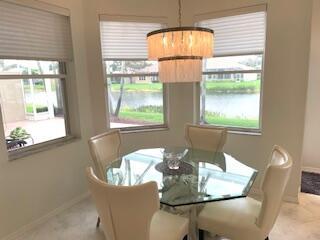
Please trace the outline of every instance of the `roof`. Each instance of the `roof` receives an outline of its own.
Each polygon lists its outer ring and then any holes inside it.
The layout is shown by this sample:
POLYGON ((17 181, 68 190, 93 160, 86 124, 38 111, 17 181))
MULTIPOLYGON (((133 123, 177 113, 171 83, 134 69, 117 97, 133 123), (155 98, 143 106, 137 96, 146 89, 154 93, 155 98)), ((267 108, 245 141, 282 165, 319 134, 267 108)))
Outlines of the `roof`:
POLYGON ((237 60, 233 60, 229 58, 228 59, 222 58, 213 58, 215 59, 210 59, 206 61, 206 69, 209 70, 214 70, 219 71, 223 70, 227 71, 240 70, 255 70, 255 68, 244 64, 239 63, 237 60))

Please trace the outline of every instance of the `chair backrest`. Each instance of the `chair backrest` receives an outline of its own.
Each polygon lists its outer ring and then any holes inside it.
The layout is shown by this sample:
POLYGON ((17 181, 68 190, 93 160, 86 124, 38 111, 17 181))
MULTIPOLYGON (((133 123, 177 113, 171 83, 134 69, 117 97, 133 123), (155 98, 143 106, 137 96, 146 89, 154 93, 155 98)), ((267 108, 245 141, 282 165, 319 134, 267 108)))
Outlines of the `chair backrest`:
POLYGON ((105 133, 90 138, 88 142, 95 170, 97 175, 100 179, 105 180, 104 171, 105 171, 105 167, 112 161, 116 159, 120 156, 120 148, 121 144, 120 131, 118 130, 112 130, 105 133))
POLYGON ((95 176, 92 168, 87 168, 86 172, 89 183, 89 187, 94 199, 107 240, 126 240, 130 239, 149 240, 150 236, 150 226, 153 215, 159 208, 159 199, 157 185, 155 182, 149 182, 144 184, 132 186, 114 186, 100 180, 95 176))
POLYGON ((225 143, 226 142, 227 132, 226 128, 221 127, 203 126, 198 125, 186 124, 185 129, 185 138, 189 147, 208 151, 220 151, 222 150, 225 143))
POLYGON ((259 216, 257 220, 257 224, 266 235, 270 232, 276 220, 280 210, 282 200, 291 171, 292 165, 292 161, 291 157, 288 152, 279 146, 274 146, 271 156, 271 160, 269 165, 267 166, 263 181, 262 182, 261 188, 263 195, 263 199, 261 208, 259 216))

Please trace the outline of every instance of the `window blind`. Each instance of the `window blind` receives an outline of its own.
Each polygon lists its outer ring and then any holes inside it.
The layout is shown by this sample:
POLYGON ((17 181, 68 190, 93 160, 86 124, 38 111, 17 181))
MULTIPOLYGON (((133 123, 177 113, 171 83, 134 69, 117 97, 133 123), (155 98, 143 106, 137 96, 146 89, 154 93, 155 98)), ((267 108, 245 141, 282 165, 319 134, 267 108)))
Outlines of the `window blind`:
POLYGON ((49 12, 4 1, 0 1, 0 58, 27 59, 36 59, 45 60, 49 59, 54 60, 71 60, 72 56, 72 49, 70 23, 69 17, 49 12))
POLYGON ((245 54, 259 53, 264 51, 265 42, 266 20, 266 12, 257 12, 253 13, 243 14, 240 15, 223 17, 201 21, 197 23, 198 26, 210 28, 210 29, 214 30, 215 39, 214 42, 214 56, 238 55, 245 54))
POLYGON ((102 55, 104 59, 147 59, 147 42, 146 35, 150 32, 162 28, 162 24, 158 23, 131 22, 130 22, 101 21, 100 25, 101 39, 102 55))

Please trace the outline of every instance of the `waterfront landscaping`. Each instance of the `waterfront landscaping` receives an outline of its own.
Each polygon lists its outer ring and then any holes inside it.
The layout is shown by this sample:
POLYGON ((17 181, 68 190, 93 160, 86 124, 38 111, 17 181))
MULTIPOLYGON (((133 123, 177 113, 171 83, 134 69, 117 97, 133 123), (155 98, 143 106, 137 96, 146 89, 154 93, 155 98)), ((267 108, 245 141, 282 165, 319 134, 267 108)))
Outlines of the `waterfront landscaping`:
MULTIPOLYGON (((211 104, 220 104, 215 101, 209 101, 210 98, 216 98, 223 99, 223 102, 228 101, 228 105, 233 104, 231 108, 231 112, 235 112, 232 109, 238 109, 242 107, 248 108, 248 104, 252 104, 252 101, 243 101, 247 104, 241 106, 239 100, 253 96, 260 93, 260 80, 250 81, 238 81, 225 80, 221 81, 206 81, 206 103, 205 122, 211 124, 244 128, 259 128, 259 121, 258 114, 254 117, 249 117, 244 114, 233 114, 232 115, 210 109, 213 105, 211 104), (233 101, 226 100, 231 98, 233 101)), ((129 99, 133 99, 133 95, 137 96, 135 100, 139 102, 132 106, 130 102, 122 105, 118 116, 112 118, 117 122, 129 122, 131 121, 136 124, 140 123, 159 124, 164 122, 163 108, 149 99, 154 99, 158 96, 161 100, 162 83, 132 83, 130 84, 124 84, 123 89, 124 94, 131 94, 129 99), (147 95, 149 100, 144 100, 147 95), (135 93, 142 93, 139 95, 135 95, 135 93)), ((119 95, 121 85, 114 82, 111 86, 111 91, 115 96, 119 95)), ((255 104, 249 109, 256 109, 255 104)), ((260 98, 255 98, 254 103, 260 98)))

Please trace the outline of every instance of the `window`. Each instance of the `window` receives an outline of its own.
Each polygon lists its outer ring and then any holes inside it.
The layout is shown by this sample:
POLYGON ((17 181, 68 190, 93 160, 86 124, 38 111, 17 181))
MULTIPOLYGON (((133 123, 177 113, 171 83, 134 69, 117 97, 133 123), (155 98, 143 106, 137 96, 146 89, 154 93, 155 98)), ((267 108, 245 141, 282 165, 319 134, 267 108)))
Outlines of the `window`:
POLYGON ((69 133, 65 103, 65 86, 67 77, 66 68, 67 62, 71 60, 71 43, 69 19, 67 16, 57 14, 7 2, 1 1, 0 6, 0 56, 0 93, 1 119, 4 129, 6 143, 8 151, 22 150, 27 147, 66 137, 69 133))
POLYGON ((257 12, 211 19, 199 22, 198 26, 207 27, 213 29, 215 34, 214 58, 203 60, 203 80, 201 85, 200 114, 200 119, 201 123, 210 124, 221 126, 226 126, 232 129, 237 129, 241 130, 245 129, 260 130, 260 114, 261 84, 263 73, 263 66, 265 39, 265 11, 257 12))
POLYGON ((109 111, 109 120, 110 128, 120 128, 133 129, 163 127, 166 121, 164 106, 164 89, 163 84, 158 81, 158 63, 155 61, 147 61, 147 47, 146 36, 148 32, 161 28, 163 25, 156 23, 100 21, 102 53, 105 67, 105 73, 106 99, 109 111))

